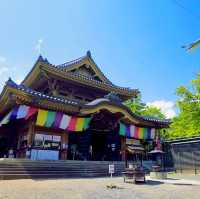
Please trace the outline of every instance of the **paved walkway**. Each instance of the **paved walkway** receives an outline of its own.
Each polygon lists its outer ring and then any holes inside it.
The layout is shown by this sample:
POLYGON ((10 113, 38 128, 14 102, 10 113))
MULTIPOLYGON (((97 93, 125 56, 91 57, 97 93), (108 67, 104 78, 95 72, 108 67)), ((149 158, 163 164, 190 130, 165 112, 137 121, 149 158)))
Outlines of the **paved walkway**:
POLYGON ((123 179, 119 177, 120 178, 104 178, 82 179, 65 179, 43 180, 33 180, 29 179, 23 180, 4 180, 0 181, 0 199, 191 199, 199 199, 200 193, 200 185, 173 184, 157 181, 148 180, 146 184, 141 184, 123 183, 123 179), (108 188, 111 184, 116 186, 114 189, 108 188))
POLYGON ((183 177, 185 176, 182 176, 183 178, 180 177, 178 178, 173 177, 173 178, 168 177, 167 179, 162 179, 164 180, 158 179, 151 179, 148 175, 147 180, 157 182, 168 184, 179 185, 199 185, 200 187, 200 181, 199 177, 198 179, 189 179, 183 177))

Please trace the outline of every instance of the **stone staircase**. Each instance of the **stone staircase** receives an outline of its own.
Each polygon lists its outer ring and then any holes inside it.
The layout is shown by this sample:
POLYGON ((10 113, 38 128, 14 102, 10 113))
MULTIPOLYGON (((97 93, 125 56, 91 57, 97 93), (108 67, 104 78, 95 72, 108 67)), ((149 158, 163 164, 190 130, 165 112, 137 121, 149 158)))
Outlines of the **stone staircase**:
POLYGON ((65 160, 53 161, 38 161, 22 159, 0 159, 0 179, 10 179, 41 178, 77 178, 100 177, 104 177, 109 176, 108 169, 108 165, 112 163, 115 165, 115 172, 113 176, 117 176, 121 175, 122 171, 124 171, 125 163, 118 161, 114 162, 104 161, 72 161, 68 160, 64 161, 65 160))

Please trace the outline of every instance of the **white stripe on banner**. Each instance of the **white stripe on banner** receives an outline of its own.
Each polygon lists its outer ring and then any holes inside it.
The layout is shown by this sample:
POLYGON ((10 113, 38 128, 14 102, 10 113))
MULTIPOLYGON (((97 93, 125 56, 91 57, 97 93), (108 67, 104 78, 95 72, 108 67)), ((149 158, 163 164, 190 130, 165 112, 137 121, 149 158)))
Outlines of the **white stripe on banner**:
POLYGON ((29 108, 28 106, 24 105, 20 105, 17 113, 17 117, 16 118, 18 119, 25 118, 28 112, 29 108))
POLYGON ((151 139, 154 139, 155 137, 155 128, 151 128, 151 139))
POLYGON ((64 114, 61 121, 59 128, 64 129, 66 129, 68 126, 71 118, 72 117, 64 114))
POLYGON ((135 127, 134 125, 130 125, 130 136, 133 137, 134 137, 135 127))
POLYGON ((9 121, 10 116, 12 112, 11 110, 2 120, 0 123, 0 126, 4 125, 2 124, 7 124, 9 121))

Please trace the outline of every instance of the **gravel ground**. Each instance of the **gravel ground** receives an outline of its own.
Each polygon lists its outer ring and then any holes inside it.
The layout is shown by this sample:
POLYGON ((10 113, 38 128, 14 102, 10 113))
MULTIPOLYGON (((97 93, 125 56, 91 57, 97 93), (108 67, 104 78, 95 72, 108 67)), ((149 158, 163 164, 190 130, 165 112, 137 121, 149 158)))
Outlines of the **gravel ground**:
POLYGON ((95 179, 66 179, 44 180, 33 180, 29 179, 23 180, 4 180, 0 181, 0 199, 66 199, 130 199, 190 199, 200 199, 200 186, 190 185, 182 185, 164 184, 157 182, 148 181, 147 184, 139 184, 123 183, 123 178, 97 178, 95 179), (112 185, 110 184, 118 186, 114 189, 107 188, 107 185, 112 185))

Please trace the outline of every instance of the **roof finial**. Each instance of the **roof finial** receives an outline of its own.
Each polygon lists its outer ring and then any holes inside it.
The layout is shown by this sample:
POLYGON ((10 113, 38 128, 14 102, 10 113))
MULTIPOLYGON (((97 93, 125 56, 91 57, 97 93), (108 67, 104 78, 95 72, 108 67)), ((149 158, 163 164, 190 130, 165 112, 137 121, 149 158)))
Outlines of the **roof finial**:
POLYGON ((11 78, 10 76, 6 82, 6 84, 11 86, 16 85, 12 79, 11 78))
POLYGON ((42 61, 40 62, 44 61, 44 59, 41 54, 40 54, 37 61, 42 61))
POLYGON ((49 62, 47 58, 45 58, 44 61, 45 63, 49 64, 49 62))
POLYGON ((91 53, 89 49, 86 54, 87 54, 87 56, 91 58, 91 53))

